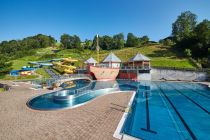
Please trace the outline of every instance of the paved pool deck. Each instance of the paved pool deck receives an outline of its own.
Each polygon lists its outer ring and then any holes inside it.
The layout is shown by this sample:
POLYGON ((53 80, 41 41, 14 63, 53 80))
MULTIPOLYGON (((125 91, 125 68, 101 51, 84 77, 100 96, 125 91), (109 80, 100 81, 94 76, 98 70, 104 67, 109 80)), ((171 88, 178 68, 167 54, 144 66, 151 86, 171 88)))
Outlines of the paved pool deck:
POLYGON ((99 97, 84 105, 76 108, 66 110, 52 111, 41 111, 33 110, 27 107, 26 103, 31 97, 45 93, 51 91, 47 90, 34 90, 30 89, 30 84, 20 83, 19 82, 18 86, 12 86, 11 91, 1 92, 0 95, 0 140, 41 140, 114 140, 113 135, 122 116, 124 111, 124 107, 126 107, 132 95, 130 92, 126 93, 116 93, 103 96, 99 97))
MULTIPOLYGON (((19 86, 12 86, 11 91, 0 92, 0 140, 55 140, 114 140, 113 135, 124 112, 124 110, 130 100, 132 94, 131 92, 125 93, 120 93, 110 94, 96 98, 90 102, 82 106, 75 108, 66 110, 52 111, 41 111, 33 110, 27 107, 26 103, 31 97, 43 94, 47 92, 53 92, 48 90, 36 90, 30 89, 32 85, 25 83, 18 83, 19 86)), ((12 85, 13 82, 1 81, 1 83, 12 85)), ((202 82, 203 84, 210 85, 210 82, 202 82)))

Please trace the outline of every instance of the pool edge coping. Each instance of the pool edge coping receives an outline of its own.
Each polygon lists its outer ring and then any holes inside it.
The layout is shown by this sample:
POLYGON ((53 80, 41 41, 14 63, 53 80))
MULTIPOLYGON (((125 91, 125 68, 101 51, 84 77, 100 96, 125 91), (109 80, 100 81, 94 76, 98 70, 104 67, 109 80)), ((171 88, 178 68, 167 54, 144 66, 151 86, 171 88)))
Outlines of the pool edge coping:
POLYGON ((109 92, 109 90, 106 94, 102 95, 99 96, 88 101, 74 106, 62 108, 56 109, 40 109, 32 107, 29 105, 29 102, 35 98, 41 95, 53 93, 54 92, 50 92, 42 94, 35 96, 32 97, 27 100, 26 105, 28 109, 35 111, 59 111, 72 109, 77 108, 81 106, 85 105, 101 97, 111 94, 119 93, 130 92, 132 93, 134 91, 128 91, 130 90, 124 91, 119 90, 119 88, 103 88, 105 89, 101 89, 93 90, 92 92, 100 90, 115 89, 117 90, 115 91, 113 91, 109 92))
MULTIPOLYGON (((117 127, 113 135, 113 137, 121 140, 125 138, 125 139, 130 140, 138 140, 140 139, 124 134, 122 134, 121 131, 125 122, 129 112, 124 112, 122 116, 120 121, 119 122, 117 127)), ((129 107, 126 107, 130 109, 130 108, 134 100, 134 98, 137 92, 135 91, 133 91, 133 94, 130 100, 131 101, 129 101, 127 106, 129 107)))

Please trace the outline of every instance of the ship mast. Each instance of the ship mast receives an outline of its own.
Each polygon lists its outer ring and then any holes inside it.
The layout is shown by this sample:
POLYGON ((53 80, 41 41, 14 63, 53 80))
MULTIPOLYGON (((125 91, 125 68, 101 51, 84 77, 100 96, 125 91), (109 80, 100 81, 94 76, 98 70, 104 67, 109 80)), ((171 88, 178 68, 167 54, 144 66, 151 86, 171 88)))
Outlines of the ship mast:
POLYGON ((99 35, 97 33, 97 41, 96 39, 97 43, 96 49, 97 51, 97 61, 99 64, 99 35))

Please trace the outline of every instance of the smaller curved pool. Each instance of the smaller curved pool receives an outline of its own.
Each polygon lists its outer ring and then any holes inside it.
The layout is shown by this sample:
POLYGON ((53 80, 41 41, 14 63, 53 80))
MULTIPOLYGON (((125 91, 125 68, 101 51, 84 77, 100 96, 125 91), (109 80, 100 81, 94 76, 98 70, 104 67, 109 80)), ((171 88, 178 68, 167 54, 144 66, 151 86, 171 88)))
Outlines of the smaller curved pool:
POLYGON ((75 107, 85 103, 99 96, 105 95, 115 91, 133 91, 137 89, 138 88, 134 85, 129 84, 124 81, 111 81, 113 82, 97 81, 89 82, 82 80, 77 80, 73 82, 77 84, 76 85, 75 87, 69 89, 65 89, 65 87, 64 83, 62 86, 64 89, 59 91, 54 92, 41 95, 33 98, 27 102, 27 104, 30 108, 38 110, 55 110, 75 107))
POLYGON ((30 108, 38 110, 54 110, 68 108, 72 108, 85 103, 96 97, 110 93, 116 91, 118 91, 118 88, 108 88, 106 89, 101 89, 93 91, 88 91, 80 93, 75 94, 75 93, 70 91, 64 90, 62 91, 45 94, 34 98, 30 100, 27 104, 30 108))

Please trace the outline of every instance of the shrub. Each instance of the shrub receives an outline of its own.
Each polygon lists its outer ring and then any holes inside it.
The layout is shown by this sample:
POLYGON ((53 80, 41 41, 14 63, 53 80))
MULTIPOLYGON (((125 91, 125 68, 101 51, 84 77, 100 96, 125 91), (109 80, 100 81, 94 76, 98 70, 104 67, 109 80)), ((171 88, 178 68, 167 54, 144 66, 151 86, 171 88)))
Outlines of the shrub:
POLYGON ((185 56, 190 57, 192 56, 191 50, 189 49, 185 49, 184 52, 185 56))

